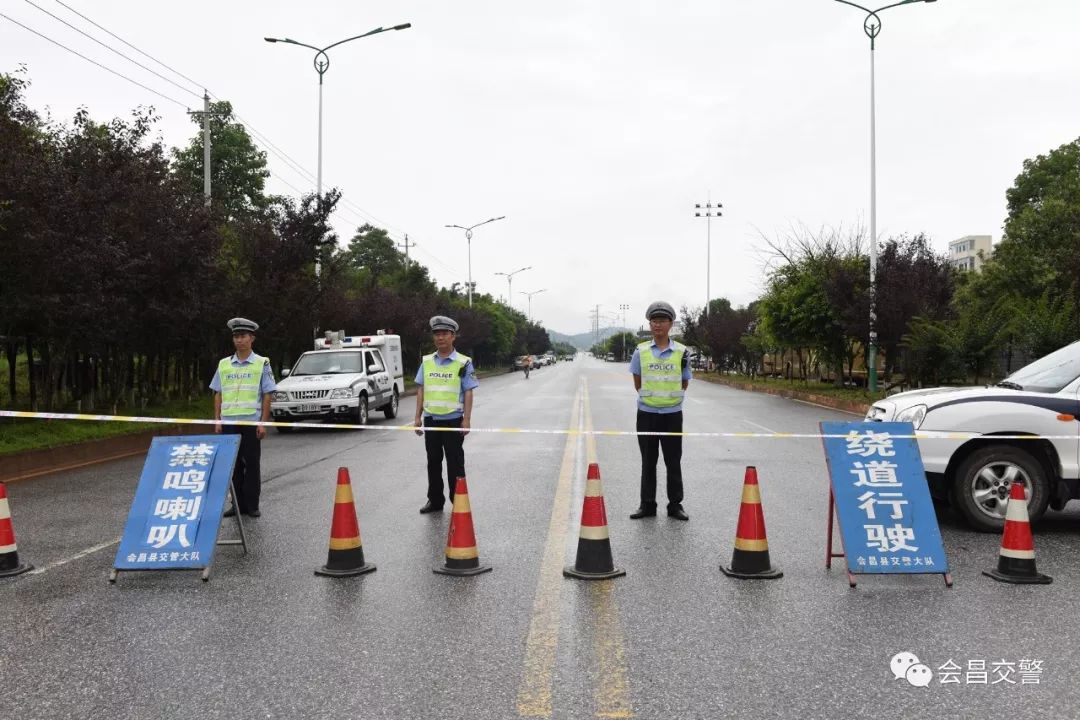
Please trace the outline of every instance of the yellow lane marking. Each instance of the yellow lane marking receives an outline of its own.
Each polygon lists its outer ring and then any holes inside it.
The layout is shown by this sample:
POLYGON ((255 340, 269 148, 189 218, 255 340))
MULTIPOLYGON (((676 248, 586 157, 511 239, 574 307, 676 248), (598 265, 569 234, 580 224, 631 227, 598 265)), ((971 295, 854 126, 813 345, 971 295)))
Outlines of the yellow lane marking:
MULTIPOLYGON (((565 446, 534 603, 532 618, 526 644, 523 676, 517 696, 517 712, 522 717, 551 717, 554 668, 559 637, 560 613, 560 594, 563 581, 562 572, 565 556, 566 535, 568 530, 573 475, 580 435, 569 434, 565 446)), ((570 428, 571 432, 580 426, 583 379, 574 398, 570 428)))
MULTIPOLYGON (((598 683, 594 690, 594 700, 596 704, 596 717, 609 718, 633 718, 629 687, 628 666, 624 644, 624 634, 620 621, 613 580, 591 582, 589 598, 593 619, 593 648, 598 667, 596 676, 598 683)), ((597 455, 595 435, 591 434, 593 427, 588 387, 587 382, 584 389, 584 408, 586 428, 590 433, 586 435, 586 447, 587 463, 597 462, 597 455)), ((603 475, 601 468, 601 485, 603 475)))

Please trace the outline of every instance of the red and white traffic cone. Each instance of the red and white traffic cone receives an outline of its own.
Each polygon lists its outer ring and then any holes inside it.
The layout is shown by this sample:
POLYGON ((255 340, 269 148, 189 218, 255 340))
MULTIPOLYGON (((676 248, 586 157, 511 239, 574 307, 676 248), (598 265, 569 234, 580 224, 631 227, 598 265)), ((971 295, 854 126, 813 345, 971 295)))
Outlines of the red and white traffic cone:
POLYGON ((771 565, 759 486, 755 467, 749 465, 745 471, 744 483, 732 560, 729 566, 721 566, 721 571, 728 576, 745 579, 776 579, 782 577, 782 570, 771 565))
POLYGON ((491 566, 480 563, 472 518, 470 501, 465 477, 457 477, 445 554, 445 565, 434 568, 435 573, 450 575, 465 576, 475 575, 492 570, 491 566))
POLYGON ((578 547, 575 565, 564 568, 564 576, 582 579, 607 579, 626 575, 625 571, 614 566, 608 530, 605 507, 598 463, 591 463, 588 468, 578 547))
POLYGON ((354 576, 376 570, 376 566, 365 561, 363 549, 352 490, 351 481, 347 468, 341 467, 338 472, 327 561, 325 565, 314 571, 316 575, 336 577, 354 576))
POLYGON ((31 570, 33 565, 26 562, 20 562, 18 554, 14 530, 11 518, 10 506, 7 497, 6 486, 0 481, 0 577, 14 576, 31 570))
POLYGON ((1052 582, 1052 577, 1037 573, 1033 540, 1030 527, 1024 483, 1014 481, 1011 486, 1009 500, 1006 507, 1006 516, 997 569, 982 572, 987 576, 1002 582, 1021 584, 1048 584, 1052 582))

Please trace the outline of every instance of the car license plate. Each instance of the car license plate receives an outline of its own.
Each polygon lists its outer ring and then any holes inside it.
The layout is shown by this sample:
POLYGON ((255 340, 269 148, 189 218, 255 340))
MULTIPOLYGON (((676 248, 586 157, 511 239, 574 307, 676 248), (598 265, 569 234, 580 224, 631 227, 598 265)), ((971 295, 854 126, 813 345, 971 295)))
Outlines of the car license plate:
POLYGON ((318 411, 318 405, 312 404, 302 404, 298 407, 298 411, 302 413, 310 413, 318 411))

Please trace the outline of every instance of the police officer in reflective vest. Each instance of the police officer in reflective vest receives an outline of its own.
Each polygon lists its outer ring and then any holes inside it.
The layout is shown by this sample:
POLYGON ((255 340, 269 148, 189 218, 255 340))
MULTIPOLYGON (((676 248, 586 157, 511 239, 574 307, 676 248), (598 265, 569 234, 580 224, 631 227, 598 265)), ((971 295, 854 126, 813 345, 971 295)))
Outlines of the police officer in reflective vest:
POLYGON ((235 354, 220 361, 210 385, 214 393, 215 433, 239 434, 241 438, 237 460, 233 470, 234 505, 223 514, 230 518, 238 512, 255 518, 261 515, 259 504, 261 485, 260 470, 261 440, 267 435, 265 426, 240 426, 229 423, 236 421, 269 421, 271 409, 271 398, 276 386, 269 361, 253 352, 252 347, 259 324, 244 318, 233 318, 226 323, 232 333, 235 354))
MULTIPOLYGON (((682 402, 691 377, 685 346, 671 339, 670 334, 676 313, 668 302, 656 301, 649 306, 646 313, 653 339, 638 345, 631 359, 630 370, 638 397, 636 428, 638 432, 662 432, 681 433, 683 426, 682 402)), ((641 504, 637 511, 630 515, 631 520, 657 515, 656 493, 658 456, 662 449, 667 473, 667 510, 670 517, 681 520, 689 519, 682 506, 683 486, 681 469, 682 436, 637 436, 642 461, 641 480, 641 504)))
POLYGON ((452 318, 434 315, 430 320, 436 352, 425 356, 415 378, 418 389, 414 422, 416 434, 424 436, 427 459, 428 501, 419 511, 423 514, 442 511, 444 504, 442 469, 443 457, 445 452, 450 501, 453 501, 456 478, 465 476, 463 442, 470 426, 474 389, 479 386, 471 359, 455 350, 454 343, 459 325, 452 318), (426 432, 420 428, 428 428, 448 428, 453 430, 426 432))

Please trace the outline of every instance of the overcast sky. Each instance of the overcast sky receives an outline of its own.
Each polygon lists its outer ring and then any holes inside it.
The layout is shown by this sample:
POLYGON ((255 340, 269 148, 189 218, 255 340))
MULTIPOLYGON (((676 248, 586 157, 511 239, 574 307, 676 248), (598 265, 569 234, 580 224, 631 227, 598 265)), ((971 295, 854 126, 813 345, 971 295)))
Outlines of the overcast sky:
MULTIPOLYGON (((651 300, 701 307, 706 299, 706 223, 694 217, 694 203, 722 202, 724 217, 712 223, 711 292, 738 305, 753 301, 763 288, 762 241, 798 226, 855 228, 869 225, 869 42, 862 29, 863 12, 831 0, 672 0, 642 3, 624 0, 317 2, 63 2, 197 83, 176 76, 95 28, 54 0, 32 1, 194 91, 170 85, 70 29, 24 0, 1 0, 0 12, 180 102, 179 105, 137 87, 0 18, 0 71, 29 66, 31 105, 67 119, 83 104, 100 121, 152 104, 162 115, 159 128, 167 144, 185 144, 194 131, 184 107, 199 108, 203 84, 309 174, 270 153, 271 192, 313 191, 317 154, 317 78, 308 49, 263 42, 263 36, 288 37, 320 47, 376 27, 412 22, 412 29, 365 38, 334 49, 324 88, 324 187, 340 186, 346 197, 334 224, 344 242, 364 220, 386 227, 396 239, 418 243, 411 251, 443 286, 468 278, 465 235, 445 224, 471 225, 502 214, 507 219, 477 229, 472 242, 472 275, 479 291, 505 297, 508 283, 494 273, 533 267, 513 277, 513 304, 526 310, 524 291, 547 290, 532 297, 532 315, 553 330, 572 334, 590 329, 589 312, 614 313, 625 303, 627 324, 635 327, 651 300)), ((878 236, 926 232, 939 250, 966 233, 1001 236, 1006 193, 1025 160, 1080 137, 1080 3, 1075 0, 943 0, 887 10, 877 44, 878 236)))

